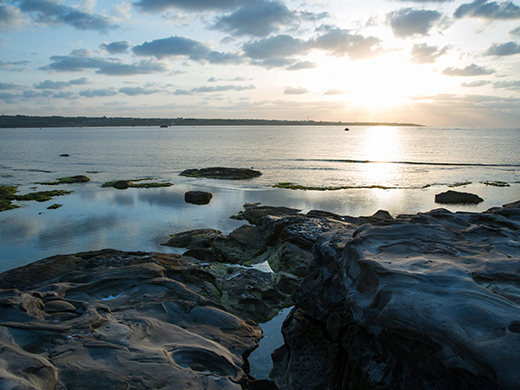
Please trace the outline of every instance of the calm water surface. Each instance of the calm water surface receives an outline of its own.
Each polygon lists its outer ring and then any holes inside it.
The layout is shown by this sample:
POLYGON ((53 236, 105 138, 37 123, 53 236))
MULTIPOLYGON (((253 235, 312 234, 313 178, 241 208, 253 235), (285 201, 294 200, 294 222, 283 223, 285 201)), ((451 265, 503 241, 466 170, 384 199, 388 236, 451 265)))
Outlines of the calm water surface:
POLYGON ((486 201, 476 206, 455 206, 448 209, 479 211, 520 198, 520 129, 479 129, 388 127, 352 127, 347 132, 341 127, 277 126, 238 126, 234 127, 107 128, 0 129, 0 185, 18 185, 20 193, 58 188, 72 190, 72 194, 42 203, 20 201, 21 208, 0 213, 0 272, 52 255, 105 248, 169 252, 175 250, 161 245, 172 233, 206 226, 228 232, 243 224, 228 217, 240 211, 245 202, 292 207, 304 210, 319 209, 353 216, 370 215, 382 208, 393 214, 413 213, 439 207, 434 202, 434 195, 458 183, 472 183, 456 189, 480 194, 486 201), (182 177, 177 174, 186 169, 212 166, 253 167, 263 172, 261 177, 246 181, 223 181, 182 177), (105 181, 146 177, 173 183, 173 187, 167 188, 118 190, 100 187, 105 181), (334 191, 301 191, 271 188, 277 182, 289 182, 306 186, 347 186, 353 189, 334 191), (215 195, 209 205, 200 206, 184 203, 184 192, 195 189, 210 191, 215 195), (91 177, 90 183, 55 186, 46 186, 33 184, 79 174, 91 177), (509 182, 510 187, 498 187, 481 184, 487 181, 509 182), (46 210, 53 203, 64 204, 58 210, 46 210), (59 157, 66 152, 71 157, 59 157))

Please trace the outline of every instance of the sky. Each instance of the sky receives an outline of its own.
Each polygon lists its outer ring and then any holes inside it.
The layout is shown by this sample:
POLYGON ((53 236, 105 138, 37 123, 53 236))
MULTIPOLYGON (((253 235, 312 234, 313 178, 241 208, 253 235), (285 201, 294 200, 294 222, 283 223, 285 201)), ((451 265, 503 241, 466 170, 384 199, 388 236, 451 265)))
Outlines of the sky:
POLYGON ((73 1, 51 0, 0 0, 0 114, 129 117, 272 119, 359 122, 410 122, 433 126, 520 127, 520 7, 518 3, 483 0, 312 0, 304 1, 256 0, 93 0, 73 1))

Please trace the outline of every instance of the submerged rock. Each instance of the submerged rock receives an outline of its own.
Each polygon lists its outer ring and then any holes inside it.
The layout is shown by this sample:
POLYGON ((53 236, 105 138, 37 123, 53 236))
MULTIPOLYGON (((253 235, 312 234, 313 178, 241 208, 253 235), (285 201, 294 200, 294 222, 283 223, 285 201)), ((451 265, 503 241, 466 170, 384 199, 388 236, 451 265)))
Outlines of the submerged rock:
POLYGON ((520 267, 520 201, 482 213, 454 213, 441 209, 363 226, 353 233, 340 229, 330 230, 316 240, 311 273, 293 295, 296 306, 284 323, 283 330, 285 345, 273 354, 275 366, 272 375, 279 388, 288 389, 514 389, 520 388, 520 286, 518 275, 520 267), (313 365, 305 364, 311 358, 313 365))
POLYGON ((485 201, 477 195, 469 193, 449 190, 449 191, 435 195, 435 203, 452 204, 474 204, 479 203, 485 201))

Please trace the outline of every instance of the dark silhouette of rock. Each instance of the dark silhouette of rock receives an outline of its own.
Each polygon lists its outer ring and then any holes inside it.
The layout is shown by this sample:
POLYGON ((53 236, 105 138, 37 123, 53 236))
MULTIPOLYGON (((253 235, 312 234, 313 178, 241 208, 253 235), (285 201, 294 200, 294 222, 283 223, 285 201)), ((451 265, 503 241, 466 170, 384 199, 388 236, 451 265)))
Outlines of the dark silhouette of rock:
POLYGON ((126 180, 118 180, 111 183, 110 184, 111 187, 122 190, 127 189, 130 187, 130 182, 126 180))
POLYGON ((212 198, 212 194, 208 192, 198 191, 189 191, 185 193, 185 202, 199 205, 208 204, 212 198))
POLYGON ((70 155, 68 154, 60 154, 60 157, 70 157, 70 155))
POLYGON ((474 204, 479 203, 484 201, 479 196, 474 194, 449 190, 449 191, 435 195, 435 202, 445 204, 474 204))
POLYGON ((209 168, 197 169, 187 169, 180 173, 181 176, 204 178, 218 179, 231 180, 241 180, 254 178, 263 175, 260 171, 244 168, 236 168, 214 167, 209 168))

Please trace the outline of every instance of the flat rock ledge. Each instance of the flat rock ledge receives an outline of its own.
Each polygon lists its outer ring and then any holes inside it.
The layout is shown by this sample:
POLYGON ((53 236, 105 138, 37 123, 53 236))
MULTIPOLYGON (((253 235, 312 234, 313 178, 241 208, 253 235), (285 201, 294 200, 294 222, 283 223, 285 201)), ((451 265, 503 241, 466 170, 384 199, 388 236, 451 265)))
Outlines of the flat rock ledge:
POLYGON ((244 168, 236 168, 214 167, 209 168, 195 169, 189 169, 185 170, 178 175, 183 176, 201 178, 206 178, 228 180, 241 180, 250 179, 263 175, 260 171, 244 168))
POLYGON ((455 213, 442 209, 361 226, 353 234, 340 228, 326 232, 316 240, 310 274, 293 295, 295 307, 284 323, 282 331, 286 343, 273 353, 274 368, 271 374, 280 389, 480 389, 520 389, 520 201, 480 213, 455 213))

